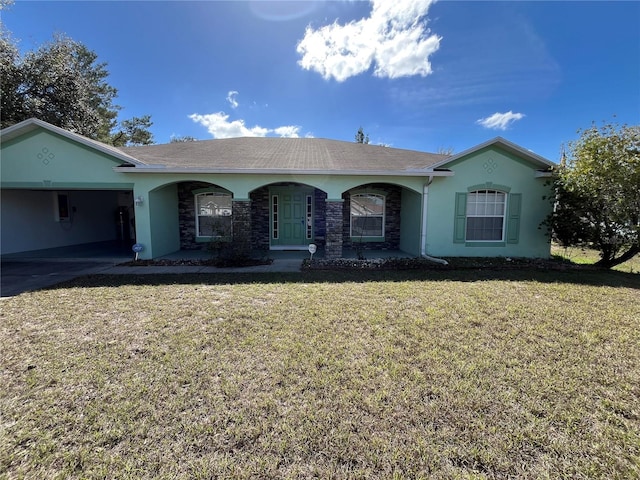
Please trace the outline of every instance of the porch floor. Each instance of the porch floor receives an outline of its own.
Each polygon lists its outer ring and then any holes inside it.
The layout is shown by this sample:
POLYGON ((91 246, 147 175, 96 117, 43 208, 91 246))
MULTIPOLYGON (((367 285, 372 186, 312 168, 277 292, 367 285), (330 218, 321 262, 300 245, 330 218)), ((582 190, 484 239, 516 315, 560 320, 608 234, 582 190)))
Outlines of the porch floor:
MULTIPOLYGON (((123 262, 133 259, 134 255, 128 242, 114 241, 107 241, 38 250, 8 254, 2 256, 2 260, 41 260, 45 259, 52 260, 58 259, 63 260, 84 260, 91 259, 105 261, 123 262)), ((275 260, 282 259, 297 259, 301 261, 310 257, 310 253, 305 250, 296 251, 292 250, 271 250, 267 252, 257 251, 252 253, 252 258, 267 258, 275 260)), ((203 259, 211 258, 211 252, 204 250, 180 250, 158 258, 174 260, 203 259)), ((364 250, 364 257, 368 259, 381 258, 410 258, 415 256, 399 250, 364 250)), ((358 258, 357 252, 353 249, 344 248, 343 253, 343 258, 358 258)), ((319 247, 313 258, 318 259, 324 258, 324 249, 319 247)))
MULTIPOLYGON (((305 250, 269 250, 268 252, 260 251, 256 251, 252 253, 252 258, 267 258, 275 260, 282 259, 300 259, 300 261, 310 258, 310 253, 305 250)), ((211 253, 204 250, 180 250, 159 258, 174 260, 195 259, 203 259, 211 257, 211 253)), ((363 253, 365 258, 369 259, 380 258, 412 258, 416 256, 399 250, 365 250, 363 253)), ((343 253, 343 258, 353 259, 358 257, 356 250, 344 248, 343 253)), ((317 251, 312 257, 316 259, 323 259, 325 255, 324 248, 318 247, 317 251)))

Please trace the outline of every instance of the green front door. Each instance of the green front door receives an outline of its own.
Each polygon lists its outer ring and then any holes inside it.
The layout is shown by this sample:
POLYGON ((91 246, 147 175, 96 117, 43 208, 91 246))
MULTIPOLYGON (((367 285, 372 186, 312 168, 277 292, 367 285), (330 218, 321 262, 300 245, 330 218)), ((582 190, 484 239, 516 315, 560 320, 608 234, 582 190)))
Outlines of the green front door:
POLYGON ((313 238, 312 228, 313 224, 313 201, 312 190, 298 187, 284 188, 274 188, 270 189, 271 205, 271 247, 277 247, 306 248, 313 238))

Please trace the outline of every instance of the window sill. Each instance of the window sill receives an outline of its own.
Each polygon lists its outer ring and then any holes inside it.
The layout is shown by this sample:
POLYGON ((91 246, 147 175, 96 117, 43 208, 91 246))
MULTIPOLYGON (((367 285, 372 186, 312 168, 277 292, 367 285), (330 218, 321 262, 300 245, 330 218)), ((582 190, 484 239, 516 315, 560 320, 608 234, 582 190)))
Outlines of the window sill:
POLYGON ((504 247, 506 246, 506 242, 502 241, 466 241, 465 244, 466 247, 504 247))

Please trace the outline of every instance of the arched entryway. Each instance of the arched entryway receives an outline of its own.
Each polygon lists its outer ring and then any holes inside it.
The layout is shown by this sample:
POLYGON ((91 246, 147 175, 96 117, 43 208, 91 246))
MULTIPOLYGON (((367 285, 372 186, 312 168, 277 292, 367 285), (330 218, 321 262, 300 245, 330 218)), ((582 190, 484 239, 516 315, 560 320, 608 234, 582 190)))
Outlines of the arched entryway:
POLYGON ((307 250, 310 243, 314 243, 319 246, 324 246, 326 231, 326 202, 327 194, 321 190, 308 185, 291 182, 280 182, 259 187, 250 193, 251 210, 252 243, 253 249, 266 250, 307 250))

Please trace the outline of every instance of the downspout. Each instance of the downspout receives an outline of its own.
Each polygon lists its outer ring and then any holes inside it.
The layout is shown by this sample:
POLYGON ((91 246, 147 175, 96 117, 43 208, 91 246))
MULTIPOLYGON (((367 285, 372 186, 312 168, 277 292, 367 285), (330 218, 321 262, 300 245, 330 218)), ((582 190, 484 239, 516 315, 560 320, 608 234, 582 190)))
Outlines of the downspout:
POLYGON ((428 206, 428 201, 429 187, 433 181, 433 175, 430 175, 427 183, 423 187, 422 223, 421 234, 421 257, 433 262, 444 265, 448 265, 448 262, 446 260, 434 257, 428 255, 426 251, 427 228, 428 212, 427 208, 428 206))

